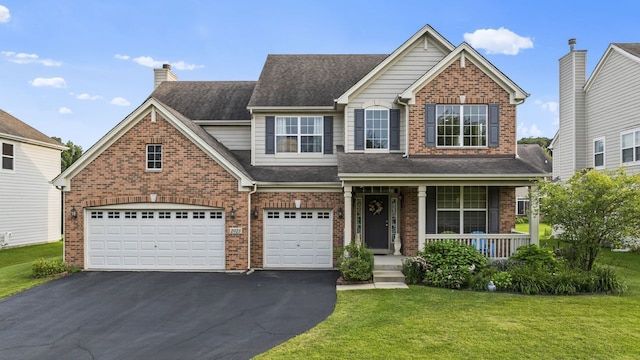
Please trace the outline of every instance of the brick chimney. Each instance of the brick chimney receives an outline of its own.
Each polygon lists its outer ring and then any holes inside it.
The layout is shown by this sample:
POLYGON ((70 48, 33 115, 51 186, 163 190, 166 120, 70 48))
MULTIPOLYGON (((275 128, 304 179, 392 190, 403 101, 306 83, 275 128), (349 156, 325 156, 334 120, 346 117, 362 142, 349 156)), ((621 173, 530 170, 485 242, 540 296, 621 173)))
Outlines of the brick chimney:
POLYGON ((169 64, 163 64, 161 69, 154 69, 154 89, 158 87, 163 81, 178 81, 178 77, 171 71, 171 65, 169 64))

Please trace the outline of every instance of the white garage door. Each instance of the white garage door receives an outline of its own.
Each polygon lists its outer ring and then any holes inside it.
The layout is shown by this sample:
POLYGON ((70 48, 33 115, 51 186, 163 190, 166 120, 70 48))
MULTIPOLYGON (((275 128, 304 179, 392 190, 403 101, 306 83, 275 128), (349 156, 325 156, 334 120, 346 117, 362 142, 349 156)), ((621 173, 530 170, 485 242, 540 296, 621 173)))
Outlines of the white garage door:
POLYGON ((265 254, 264 267, 269 268, 332 268, 333 264, 332 257, 332 221, 330 211, 306 210, 268 210, 264 212, 265 234, 265 254))
POLYGON ((216 210, 170 209, 163 210, 101 209, 87 211, 87 255, 86 268, 91 269, 135 270, 225 270, 224 227, 224 212, 216 210))

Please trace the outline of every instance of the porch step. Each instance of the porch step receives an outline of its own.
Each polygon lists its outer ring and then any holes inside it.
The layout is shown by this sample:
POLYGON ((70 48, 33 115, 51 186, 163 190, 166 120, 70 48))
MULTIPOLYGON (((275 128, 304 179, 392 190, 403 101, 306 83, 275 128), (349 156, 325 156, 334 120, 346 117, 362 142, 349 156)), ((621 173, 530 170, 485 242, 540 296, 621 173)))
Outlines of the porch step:
POLYGON ((374 283, 405 283, 405 277, 401 271, 395 270, 374 270, 373 277, 374 283))

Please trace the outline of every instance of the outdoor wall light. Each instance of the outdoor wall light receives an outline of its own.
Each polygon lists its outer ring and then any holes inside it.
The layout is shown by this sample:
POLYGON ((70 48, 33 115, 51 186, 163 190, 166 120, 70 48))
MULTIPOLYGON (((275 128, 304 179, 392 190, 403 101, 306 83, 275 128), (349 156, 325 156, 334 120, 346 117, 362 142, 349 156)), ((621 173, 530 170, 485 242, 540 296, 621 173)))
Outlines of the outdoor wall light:
POLYGON ((254 219, 258 219, 259 215, 259 213, 257 207, 254 207, 253 213, 252 214, 254 219))
POLYGON ((75 208, 76 207, 72 207, 70 214, 71 214, 71 217, 75 219, 76 217, 77 219, 77 212, 75 208))
POLYGON ((229 214, 229 216, 231 219, 235 219, 235 212, 234 208, 232 208, 229 214))
POLYGON ((338 208, 337 213, 339 219, 342 219, 344 216, 343 210, 342 208, 338 208))

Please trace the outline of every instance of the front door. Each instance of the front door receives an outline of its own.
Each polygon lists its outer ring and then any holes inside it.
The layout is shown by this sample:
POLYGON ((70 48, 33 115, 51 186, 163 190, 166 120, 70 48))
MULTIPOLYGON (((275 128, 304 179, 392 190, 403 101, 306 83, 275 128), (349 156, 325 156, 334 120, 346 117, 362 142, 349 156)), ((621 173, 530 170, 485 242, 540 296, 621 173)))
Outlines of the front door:
POLYGON ((364 199, 365 227, 365 243, 367 247, 375 252, 375 250, 383 250, 387 251, 389 248, 389 213, 388 209, 389 197, 388 195, 365 195, 364 199))

